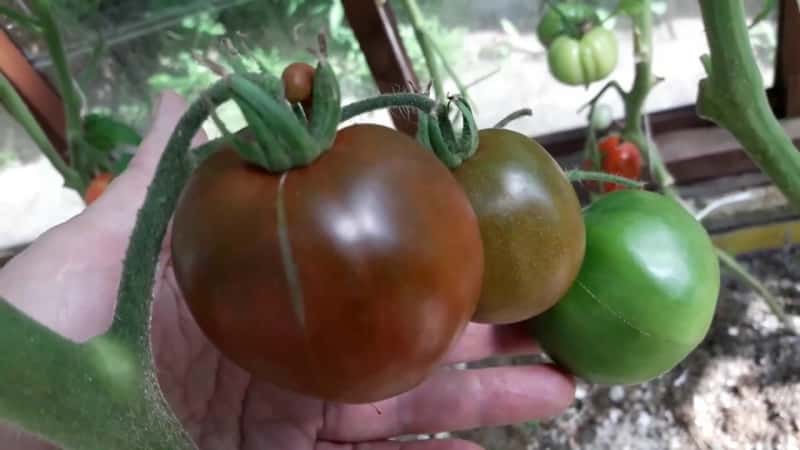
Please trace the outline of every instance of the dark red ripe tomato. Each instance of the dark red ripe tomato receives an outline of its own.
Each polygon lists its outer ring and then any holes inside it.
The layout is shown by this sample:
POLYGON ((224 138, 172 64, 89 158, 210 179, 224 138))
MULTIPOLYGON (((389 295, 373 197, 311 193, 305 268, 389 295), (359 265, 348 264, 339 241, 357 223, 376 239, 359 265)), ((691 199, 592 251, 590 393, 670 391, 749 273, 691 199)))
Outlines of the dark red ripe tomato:
POLYGON ((501 129, 480 130, 478 148, 475 154, 460 165, 453 172, 470 198, 479 220, 485 255, 485 271, 481 297, 473 321, 497 324, 519 322, 541 313, 552 306, 567 292, 580 268, 585 246, 583 221, 579 201, 573 188, 558 164, 543 147, 528 137, 513 131, 501 129))
POLYGON ((282 74, 282 79, 284 87, 285 96, 287 100, 293 103, 310 101, 312 93, 315 69, 307 63, 296 62, 287 66, 282 74))
POLYGON ((172 247, 175 275, 189 307, 202 330, 225 355, 258 378, 309 395, 342 402, 372 402, 404 392, 421 382, 439 363, 472 316, 479 296, 483 271, 483 253, 477 219, 464 192, 446 167, 409 137, 380 125, 356 125, 340 130, 332 148, 311 165, 279 175, 246 164, 232 148, 215 153, 195 171, 182 194, 174 218, 172 247))
MULTIPOLYGON (((634 180, 640 179, 642 168, 642 158, 639 150, 632 142, 626 141, 621 141, 619 136, 615 135, 611 135, 604 139, 599 144, 599 149, 602 155, 602 167, 604 172, 625 177, 634 180)), ((624 187, 615 183, 605 183, 604 188, 605 192, 612 192, 618 190, 624 189, 624 187)))

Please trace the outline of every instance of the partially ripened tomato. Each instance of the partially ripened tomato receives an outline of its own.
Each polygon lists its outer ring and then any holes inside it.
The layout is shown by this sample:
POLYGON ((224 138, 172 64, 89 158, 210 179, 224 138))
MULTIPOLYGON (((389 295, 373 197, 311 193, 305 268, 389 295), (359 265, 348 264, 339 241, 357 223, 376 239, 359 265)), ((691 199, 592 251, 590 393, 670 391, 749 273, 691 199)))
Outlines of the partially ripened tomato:
MULTIPOLYGON (((622 176, 634 180, 639 180, 641 176, 642 166, 642 159, 641 154, 636 145, 629 141, 622 141, 619 135, 611 135, 601 140, 598 147, 602 158, 602 167, 603 171, 610 174, 622 176)), ((605 183, 604 188, 605 192, 612 192, 618 190, 624 189, 624 187, 615 183, 605 183)))
POLYGON ((468 195, 480 223, 485 259, 485 275, 480 302, 473 320, 478 322, 501 323, 519 322, 538 314, 550 307, 567 291, 579 269, 584 251, 584 230, 579 201, 574 190, 556 161, 537 143, 525 135, 505 129, 487 129, 479 132, 479 147, 473 156, 454 169, 454 174, 468 195))
POLYGON ((586 381, 604 384, 629 384, 647 381, 673 368, 699 344, 707 333, 714 313, 720 284, 719 266, 710 238, 702 226, 677 202, 660 194, 635 190, 623 190, 602 197, 585 210, 586 251, 582 266, 573 286, 555 306, 530 321, 531 330, 543 349, 560 365, 586 381))
POLYGON ((447 168, 412 139, 392 129, 375 125, 356 125, 339 130, 333 146, 309 166, 275 175, 244 162, 232 148, 213 154, 194 172, 182 194, 173 220, 172 249, 176 279, 200 328, 225 355, 263 381, 325 399, 347 402, 370 402, 396 395, 417 385, 436 367, 474 313, 483 276, 483 254, 477 218, 466 195, 447 168))
POLYGON ((113 178, 112 173, 104 172, 95 176, 91 181, 84 194, 84 200, 87 206, 91 204, 103 194, 113 178))

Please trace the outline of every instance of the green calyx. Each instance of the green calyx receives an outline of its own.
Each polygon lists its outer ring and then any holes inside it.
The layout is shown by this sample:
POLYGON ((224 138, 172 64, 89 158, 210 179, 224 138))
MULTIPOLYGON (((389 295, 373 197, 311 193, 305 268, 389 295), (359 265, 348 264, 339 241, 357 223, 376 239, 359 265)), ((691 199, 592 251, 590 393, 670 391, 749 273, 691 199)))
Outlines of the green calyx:
POLYGON ((424 146, 434 151, 437 156, 447 167, 452 169, 459 166, 462 162, 473 156, 478 146, 478 129, 471 108, 466 100, 460 97, 453 97, 452 102, 460 112, 462 125, 460 135, 457 136, 450 118, 450 103, 440 104, 432 114, 419 114, 417 139, 424 146))
POLYGON ((276 89, 280 81, 269 73, 263 84, 255 82, 253 78, 239 73, 230 76, 228 80, 233 98, 246 120, 253 139, 246 140, 227 131, 224 126, 220 126, 223 134, 244 159, 271 172, 280 173, 295 168, 309 165, 331 146, 334 140, 342 112, 339 86, 335 74, 327 61, 321 59, 317 66, 314 79, 311 119, 307 122, 304 115, 297 113, 303 109, 286 101, 281 88, 276 89))
POLYGON ((439 103, 424 95, 409 93, 386 94, 359 101, 346 106, 342 109, 341 120, 345 121, 366 112, 387 108, 414 108, 419 110, 417 140, 426 148, 432 150, 441 161, 449 168, 455 168, 474 154, 478 146, 478 129, 470 106, 466 99, 460 96, 452 96, 446 103, 439 103), (457 134, 450 117, 451 105, 455 105, 461 116, 461 131, 457 134))

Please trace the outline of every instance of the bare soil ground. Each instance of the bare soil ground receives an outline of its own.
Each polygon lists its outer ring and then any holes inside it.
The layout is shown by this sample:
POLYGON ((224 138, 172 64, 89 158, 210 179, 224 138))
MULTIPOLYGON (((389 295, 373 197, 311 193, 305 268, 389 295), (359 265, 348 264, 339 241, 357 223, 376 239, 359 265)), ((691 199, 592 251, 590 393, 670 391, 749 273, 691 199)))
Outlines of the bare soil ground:
MULTIPOLYGON (((579 384, 576 403, 564 415, 544 422, 464 432, 458 434, 481 444, 488 450, 603 449, 616 450, 709 449, 732 450, 737 449, 789 450, 800 449, 800 338, 785 331, 761 299, 732 279, 725 276, 714 322, 705 341, 678 367, 658 379, 642 385, 625 387, 604 387, 579 384)), ((782 250, 751 255, 740 260, 780 298, 796 324, 800 322, 800 247, 789 247, 782 250)))

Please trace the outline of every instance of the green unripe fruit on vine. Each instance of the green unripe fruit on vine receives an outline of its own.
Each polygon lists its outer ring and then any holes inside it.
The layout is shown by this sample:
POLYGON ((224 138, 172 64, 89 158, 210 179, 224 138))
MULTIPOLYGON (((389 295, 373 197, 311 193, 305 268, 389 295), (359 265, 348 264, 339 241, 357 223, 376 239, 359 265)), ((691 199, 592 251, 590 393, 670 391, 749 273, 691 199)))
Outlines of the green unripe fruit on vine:
POLYGON ((702 226, 680 205, 668 197, 645 191, 625 190, 606 195, 588 207, 584 213, 586 232, 586 251, 579 274, 567 294, 552 308, 529 321, 530 328, 544 351, 558 364, 588 382, 603 384, 636 384, 652 379, 672 369, 697 347, 707 333, 715 310, 720 283, 719 266, 710 238, 702 226))
POLYGON ((616 68, 618 57, 618 45, 616 37, 613 31, 600 27, 596 27, 578 39, 565 35, 557 37, 548 48, 548 63, 551 74, 558 80, 568 85, 586 85, 607 77, 616 68))

